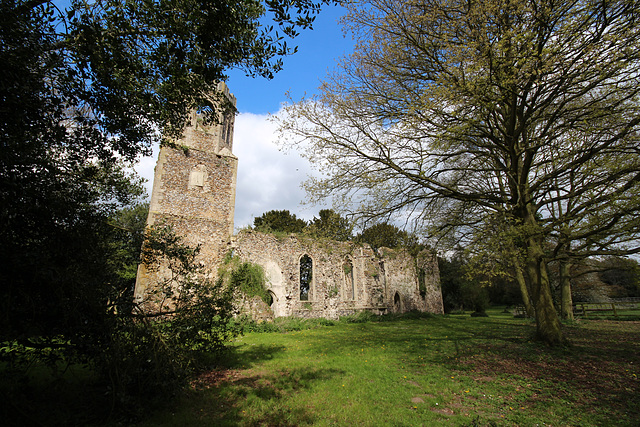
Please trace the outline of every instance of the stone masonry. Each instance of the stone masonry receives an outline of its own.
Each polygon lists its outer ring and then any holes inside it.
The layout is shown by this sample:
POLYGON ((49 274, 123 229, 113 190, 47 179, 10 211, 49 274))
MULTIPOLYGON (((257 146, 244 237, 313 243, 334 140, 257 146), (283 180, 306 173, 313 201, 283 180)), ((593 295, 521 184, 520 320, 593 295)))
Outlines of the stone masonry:
POLYGON ((365 310, 378 314, 416 310, 437 313, 443 313, 437 259, 429 252, 425 251, 415 258, 405 251, 382 248, 376 253, 367 245, 333 241, 293 234, 283 237, 245 229, 235 237, 233 245, 234 253, 242 259, 263 266, 273 301, 271 305, 274 317, 284 316, 337 318, 365 310), (311 277, 307 299, 301 298, 301 259, 306 256, 311 259, 311 277), (423 281, 421 290, 419 280, 423 281))
MULTIPOLYGON (((221 114, 217 124, 209 126, 204 125, 200 116, 194 113, 182 139, 176 143, 180 148, 165 146, 161 147, 155 171, 147 226, 166 224, 172 226, 176 233, 184 238, 184 242, 190 246, 200 246, 198 261, 215 272, 228 251, 233 231, 237 170, 238 160, 232 153, 235 111, 228 114, 221 114)), ((167 269, 162 267, 157 271, 148 271, 142 263, 138 270, 135 293, 136 299, 141 300, 149 288, 156 285, 163 275, 168 275, 167 269)), ((225 84, 220 83, 218 89, 224 93, 232 105, 236 106, 236 99, 229 91, 225 84)))
MULTIPOLYGON (((285 316, 336 318, 364 310, 379 314, 416 310, 443 314, 443 308, 437 260, 434 254, 424 251, 415 258, 405 251, 382 248, 375 252, 367 245, 310 238, 303 235, 289 235, 285 237, 245 230, 233 237, 233 222, 238 159, 232 153, 234 114, 224 114, 216 125, 205 126, 198 115, 193 114, 190 124, 178 144, 179 148, 162 147, 157 162, 147 225, 168 224, 191 246, 200 245, 199 262, 214 274, 230 250, 241 259, 263 266, 267 279, 267 286, 273 301, 270 308, 263 303, 254 301, 244 305, 252 307, 251 312, 259 311, 264 319, 285 316)), ((168 272, 162 269, 149 271, 142 264, 138 271, 135 295, 140 301, 168 272)), ((237 101, 222 82, 218 87, 235 106, 237 101)))

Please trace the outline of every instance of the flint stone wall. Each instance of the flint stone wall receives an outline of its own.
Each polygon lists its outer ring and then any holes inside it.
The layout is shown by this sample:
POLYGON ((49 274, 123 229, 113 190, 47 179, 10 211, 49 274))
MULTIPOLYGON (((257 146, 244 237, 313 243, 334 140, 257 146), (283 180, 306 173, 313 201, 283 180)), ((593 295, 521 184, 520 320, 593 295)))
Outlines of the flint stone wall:
POLYGON ((273 302, 271 307, 274 317, 289 316, 308 318, 322 317, 332 319, 366 310, 378 314, 416 310, 434 313, 443 313, 442 300, 436 256, 424 250, 416 259, 404 250, 381 249, 376 253, 367 245, 310 238, 305 236, 292 234, 283 237, 245 229, 235 236, 232 246, 235 254, 241 259, 263 266, 267 279, 267 287, 272 294, 273 302), (305 255, 312 257, 312 277, 308 300, 300 300, 300 259, 305 255), (421 268, 424 273, 424 287, 421 295, 418 272, 421 268), (353 283, 350 278, 351 269, 353 273, 353 283))
MULTIPOLYGON (((200 251, 196 261, 208 270, 210 277, 214 277, 225 255, 229 250, 233 228, 238 160, 232 153, 234 115, 230 114, 221 115, 219 123, 208 126, 203 125, 202 117, 194 112, 182 138, 173 147, 165 146, 161 147, 156 166, 147 226, 171 226, 177 235, 182 237, 184 243, 192 247, 200 246, 200 251)), ((135 296, 138 301, 143 300, 154 286, 172 276, 166 265, 161 265, 151 271, 142 263, 138 269, 135 296)), ((222 83, 218 88, 225 93, 231 103, 235 106, 235 98, 222 83)))

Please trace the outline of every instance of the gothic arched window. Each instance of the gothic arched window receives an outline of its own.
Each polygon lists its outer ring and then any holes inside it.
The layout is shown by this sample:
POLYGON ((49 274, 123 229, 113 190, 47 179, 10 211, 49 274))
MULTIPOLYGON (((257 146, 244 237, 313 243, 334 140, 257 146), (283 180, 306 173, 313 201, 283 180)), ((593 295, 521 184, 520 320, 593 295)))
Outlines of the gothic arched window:
POLYGON ((305 254, 301 257, 300 262, 300 301, 308 301, 310 298, 312 278, 313 276, 313 262, 311 257, 305 254))
POLYGON ((344 281, 345 285, 344 298, 347 300, 355 300, 355 289, 354 278, 353 265, 350 259, 346 258, 343 264, 344 277, 345 279, 344 281))

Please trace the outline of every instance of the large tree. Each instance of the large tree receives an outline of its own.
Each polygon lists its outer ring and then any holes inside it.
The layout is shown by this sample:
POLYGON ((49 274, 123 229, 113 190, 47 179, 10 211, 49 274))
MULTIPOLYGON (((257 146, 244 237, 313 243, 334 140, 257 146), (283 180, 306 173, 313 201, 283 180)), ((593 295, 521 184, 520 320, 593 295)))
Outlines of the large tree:
POLYGON ((123 206, 136 201, 142 190, 123 166, 141 154, 148 153, 153 142, 178 135, 186 124, 188 111, 197 107, 211 121, 222 111, 214 111, 219 94, 214 90, 230 68, 240 68, 251 74, 269 78, 282 67, 281 57, 294 51, 285 40, 296 35, 296 29, 309 27, 321 1, 197 0, 163 0, 153 1, 119 0, 71 1, 63 11, 59 2, 44 0, 0 0, 0 245, 0 341, 18 339, 32 344, 47 337, 76 345, 77 350, 95 337, 95 329, 103 320, 116 282, 125 278, 118 276, 117 260, 110 253, 118 249, 110 243, 114 214, 123 206), (273 30, 259 21, 267 14, 279 29, 273 30))
POLYGON ((308 157, 322 169, 323 177, 307 183, 313 198, 341 195, 343 200, 355 202, 361 215, 385 215, 395 211, 423 221, 437 230, 478 237, 476 232, 497 221, 509 232, 513 267, 530 290, 539 338, 553 345, 562 341, 562 332, 551 294, 547 266, 550 257, 563 258, 578 246, 585 251, 599 248, 629 253, 637 250, 638 181, 640 174, 638 135, 640 121, 638 68, 640 57, 639 3, 626 0, 499 0, 473 1, 415 0, 367 0, 350 3, 346 23, 359 39, 356 50, 323 85, 322 96, 293 105, 281 123, 283 131, 309 143, 308 157), (555 241, 556 251, 547 250, 555 241))
POLYGON ((395 248, 401 247, 410 248, 417 245, 417 238, 414 236, 392 224, 384 223, 378 223, 364 229, 356 238, 356 240, 364 242, 370 245, 376 250, 382 247, 395 248))

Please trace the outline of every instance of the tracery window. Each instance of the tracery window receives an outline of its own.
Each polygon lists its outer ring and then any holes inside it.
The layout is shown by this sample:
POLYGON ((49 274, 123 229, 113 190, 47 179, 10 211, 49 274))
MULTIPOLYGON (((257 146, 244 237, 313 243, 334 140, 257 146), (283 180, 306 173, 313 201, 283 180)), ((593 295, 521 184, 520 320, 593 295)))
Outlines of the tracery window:
POLYGON ((300 259, 300 301, 306 301, 310 300, 311 287, 313 275, 313 261, 311 257, 305 254, 300 259))
POLYGON ((344 298, 347 300, 355 300, 355 290, 354 277, 353 266, 351 260, 347 258, 343 263, 344 279, 345 286, 344 293, 344 298))

